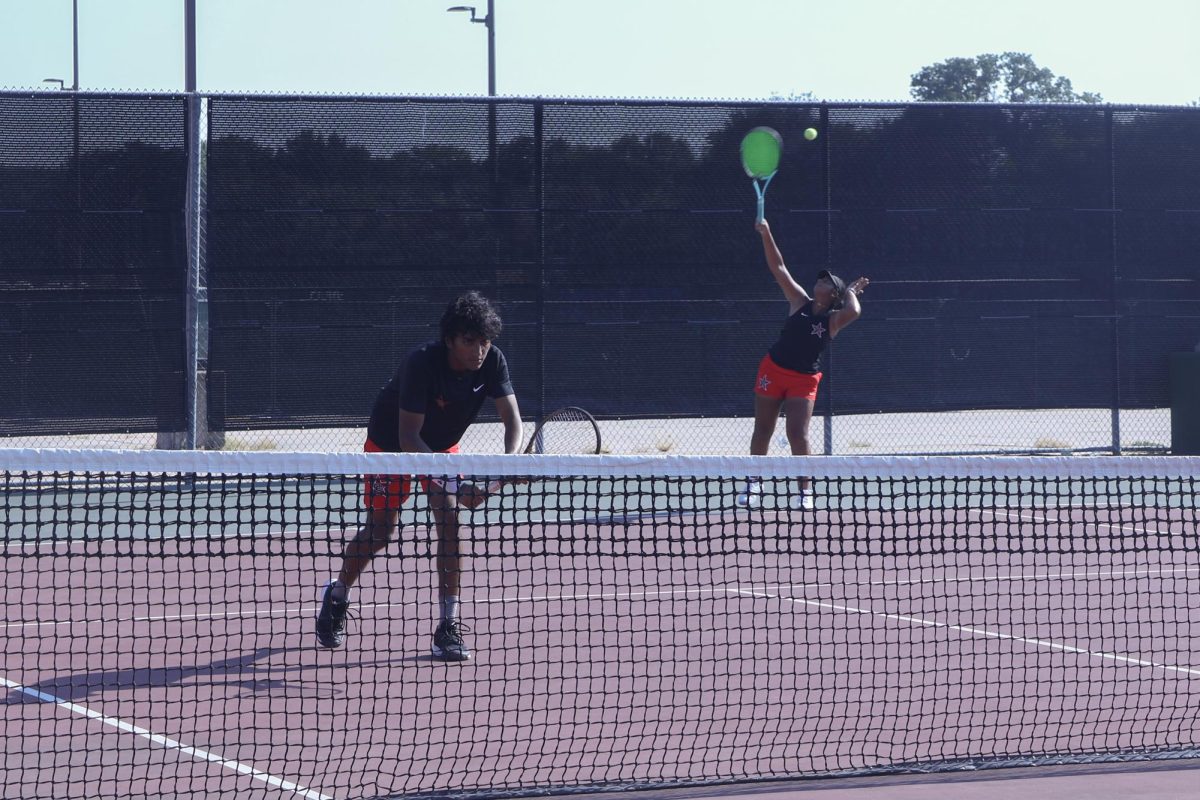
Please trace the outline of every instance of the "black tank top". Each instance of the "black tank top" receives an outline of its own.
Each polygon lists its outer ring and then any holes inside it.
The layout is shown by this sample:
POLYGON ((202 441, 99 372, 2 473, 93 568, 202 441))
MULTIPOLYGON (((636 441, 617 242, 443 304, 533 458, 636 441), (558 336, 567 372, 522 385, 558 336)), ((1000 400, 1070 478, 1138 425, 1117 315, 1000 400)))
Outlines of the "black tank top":
POLYGON ((781 367, 798 372, 813 374, 821 371, 820 358, 827 344, 830 340, 829 325, 829 313, 813 315, 811 300, 787 319, 778 339, 769 350, 770 358, 781 367))

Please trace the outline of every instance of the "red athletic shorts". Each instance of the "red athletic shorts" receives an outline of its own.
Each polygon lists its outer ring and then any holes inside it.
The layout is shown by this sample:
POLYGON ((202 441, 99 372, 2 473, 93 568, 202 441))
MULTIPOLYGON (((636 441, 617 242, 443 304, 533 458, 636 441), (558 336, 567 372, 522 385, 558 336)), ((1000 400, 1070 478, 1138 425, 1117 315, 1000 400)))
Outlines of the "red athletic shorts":
POLYGON ((797 398, 816 399, 822 373, 803 373, 781 367, 772 360, 768 353, 760 362, 755 387, 755 393, 765 396, 782 399, 797 398))
MULTIPOLYGON (((363 498, 364 506, 370 510, 398 510, 407 500, 411 493, 412 476, 380 475, 364 475, 364 489, 363 498)), ((364 452, 383 452, 381 448, 368 438, 364 446, 364 452)), ((419 479, 422 490, 428 492, 428 478, 420 475, 419 479)), ((442 453, 458 453, 460 447, 456 444, 442 453)))

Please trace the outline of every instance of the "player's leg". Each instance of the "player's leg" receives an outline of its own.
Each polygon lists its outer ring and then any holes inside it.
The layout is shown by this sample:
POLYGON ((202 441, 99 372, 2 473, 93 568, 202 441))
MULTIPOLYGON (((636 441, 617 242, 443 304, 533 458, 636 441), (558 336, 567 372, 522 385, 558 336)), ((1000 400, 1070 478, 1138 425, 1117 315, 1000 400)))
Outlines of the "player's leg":
POLYGON ((342 565, 336 582, 348 587, 352 587, 375 555, 390 543, 395 533, 398 520, 398 509, 372 509, 368 514, 366 522, 359 530, 355 537, 347 545, 343 553, 342 565))
POLYGON ((763 394, 756 394, 754 407, 755 415, 750 451, 750 455, 765 455, 769 452, 771 440, 775 430, 784 398, 763 394))
MULTIPOLYGON (((786 419, 786 432, 792 454, 808 456, 811 452, 808 433, 815 406, 815 397, 789 397, 784 404, 786 419)), ((791 507, 795 509, 811 509, 813 505, 810 490, 810 479, 806 476, 799 479, 800 493, 791 498, 791 507)))
MULTIPOLYGON (((771 441, 783 402, 783 398, 757 391, 755 397, 755 416, 750 451, 751 455, 766 455, 769 451, 771 441)), ((761 483, 756 479, 748 479, 743 491, 737 495, 736 504, 744 507, 757 507, 761 498, 761 483)))
MULTIPOLYGON (((809 428, 814 410, 814 401, 808 398, 789 398, 785 401, 786 431, 792 455, 809 455, 811 451, 808 435, 809 428)), ((802 486, 807 487, 808 478, 802 478, 802 486)))
POLYGON ((432 483, 428 494, 430 507, 438 539, 436 561, 440 619, 434 634, 432 653, 437 658, 449 661, 463 661, 470 658, 471 652, 461 636, 467 629, 461 622, 459 614, 462 568, 462 547, 458 514, 459 504, 454 492, 444 485, 432 483))
POLYGON ((338 576, 323 589, 321 608, 317 616, 316 631, 319 644, 324 647, 335 648, 342 645, 350 601, 350 590, 373 557, 391 541, 396 530, 400 507, 409 493, 408 479, 391 476, 367 476, 365 480, 364 502, 367 516, 365 522, 345 548, 338 576))

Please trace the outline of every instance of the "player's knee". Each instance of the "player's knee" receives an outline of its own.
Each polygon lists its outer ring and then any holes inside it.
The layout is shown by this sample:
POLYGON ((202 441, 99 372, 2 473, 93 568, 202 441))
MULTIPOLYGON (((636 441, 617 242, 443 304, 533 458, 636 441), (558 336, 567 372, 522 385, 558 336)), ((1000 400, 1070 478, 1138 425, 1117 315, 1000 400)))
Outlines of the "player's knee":
POLYGON ((811 449, 809 440, 806 432, 799 433, 801 434, 789 436, 789 443, 791 447, 793 455, 806 455, 810 454, 811 449))
POLYGON ((396 530, 396 520, 392 518, 390 514, 372 515, 368 519, 364 531, 364 538, 374 551, 388 544, 394 538, 396 530))

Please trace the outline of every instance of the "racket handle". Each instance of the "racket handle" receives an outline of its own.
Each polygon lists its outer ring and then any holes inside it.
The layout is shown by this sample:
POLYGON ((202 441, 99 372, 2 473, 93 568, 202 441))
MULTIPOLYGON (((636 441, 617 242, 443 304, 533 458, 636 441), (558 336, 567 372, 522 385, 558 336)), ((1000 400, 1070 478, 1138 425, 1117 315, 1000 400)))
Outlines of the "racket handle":
POLYGON ((765 198, 760 194, 757 199, 757 204, 756 223, 762 223, 765 218, 765 198))

